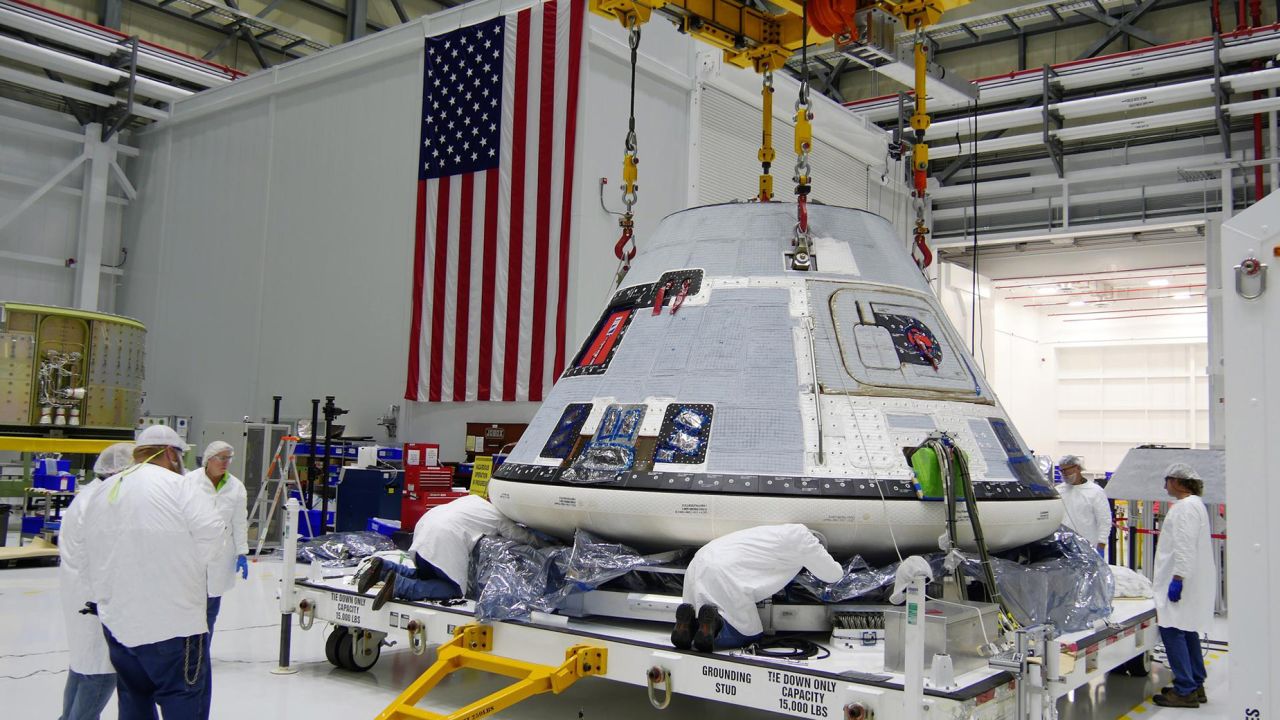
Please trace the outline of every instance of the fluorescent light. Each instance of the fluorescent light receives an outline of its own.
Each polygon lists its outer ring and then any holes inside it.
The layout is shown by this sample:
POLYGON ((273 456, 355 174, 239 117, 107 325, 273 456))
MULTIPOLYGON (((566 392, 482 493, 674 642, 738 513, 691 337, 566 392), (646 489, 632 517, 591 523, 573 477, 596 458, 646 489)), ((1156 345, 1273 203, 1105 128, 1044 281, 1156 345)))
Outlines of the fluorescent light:
POLYGON ((1041 295, 1050 295, 1059 293, 1059 288, 1056 286, 1047 286, 1045 287, 1038 288, 1036 292, 1041 295))
POLYGON ((1173 295, 1173 299, 1182 300, 1186 300, 1191 298, 1191 292, 1180 292, 1173 295))
POLYGON ((1169 285, 1169 280, 1165 278, 1155 278, 1148 281, 1148 285, 1152 287, 1160 287, 1169 285))
POLYGON ((1086 301, 1082 300, 1073 300, 1068 303, 1069 306, 1077 307, 1087 305, 1086 301))

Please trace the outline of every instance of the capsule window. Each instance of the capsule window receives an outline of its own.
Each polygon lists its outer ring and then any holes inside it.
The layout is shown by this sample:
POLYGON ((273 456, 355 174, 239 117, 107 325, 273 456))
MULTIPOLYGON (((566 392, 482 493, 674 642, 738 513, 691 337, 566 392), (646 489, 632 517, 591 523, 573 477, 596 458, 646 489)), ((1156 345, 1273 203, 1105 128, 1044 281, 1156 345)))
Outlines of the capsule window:
POLYGON ((616 482, 621 473, 631 470, 636 464, 639 436, 647 406, 643 404, 616 404, 607 407, 593 436, 583 447, 563 474, 562 479, 567 482, 589 484, 616 482))
POLYGON ((564 373, 565 377, 596 374, 605 372, 629 325, 635 312, 633 308, 618 308, 614 307, 607 310, 569 368, 564 373))
POLYGON ((574 403, 566 406, 560 418, 540 453, 540 457, 563 460, 569 456, 572 450, 592 407, 590 403, 574 403))
POLYGON ((699 464, 705 461, 712 423, 714 408, 709 404, 691 404, 677 403, 668 406, 659 434, 653 457, 655 463, 699 464))

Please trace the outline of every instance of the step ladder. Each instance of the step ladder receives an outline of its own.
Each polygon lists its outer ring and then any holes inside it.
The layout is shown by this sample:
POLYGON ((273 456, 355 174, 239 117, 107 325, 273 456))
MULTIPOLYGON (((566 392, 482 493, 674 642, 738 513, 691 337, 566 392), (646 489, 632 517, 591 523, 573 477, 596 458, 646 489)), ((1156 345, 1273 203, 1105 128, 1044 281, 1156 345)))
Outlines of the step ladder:
POLYGON ((452 640, 438 647, 437 660, 378 716, 376 720, 463 720, 491 715, 531 697, 548 692, 559 694, 584 677, 605 674, 607 670, 607 648, 577 645, 566 648, 564 661, 559 667, 534 663, 493 655, 493 626, 472 624, 456 628, 452 640), (465 668, 517 678, 517 682, 448 714, 441 714, 417 708, 416 704, 449 674, 465 668))
MULTIPOLYGON (((297 491, 300 497, 304 497, 296 461, 296 448, 300 438, 294 436, 284 435, 278 444, 269 467, 250 510, 247 531, 257 528, 257 544, 254 552, 255 556, 261 555, 274 516, 287 500, 289 491, 297 491), (274 490, 268 499, 268 490, 274 486, 274 490)), ((302 517, 310 537, 316 536, 310 520, 310 514, 304 511, 302 517)))

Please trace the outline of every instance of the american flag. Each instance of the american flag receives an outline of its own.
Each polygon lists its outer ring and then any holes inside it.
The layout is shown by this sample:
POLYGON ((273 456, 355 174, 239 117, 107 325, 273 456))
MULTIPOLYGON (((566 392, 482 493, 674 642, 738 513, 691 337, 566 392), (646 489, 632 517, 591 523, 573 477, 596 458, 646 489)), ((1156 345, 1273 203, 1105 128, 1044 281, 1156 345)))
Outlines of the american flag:
POLYGON ((541 400, 565 366, 566 311, 579 82, 582 63, 585 0, 552 0, 524 10, 426 39, 412 306, 406 399, 429 402, 541 400))

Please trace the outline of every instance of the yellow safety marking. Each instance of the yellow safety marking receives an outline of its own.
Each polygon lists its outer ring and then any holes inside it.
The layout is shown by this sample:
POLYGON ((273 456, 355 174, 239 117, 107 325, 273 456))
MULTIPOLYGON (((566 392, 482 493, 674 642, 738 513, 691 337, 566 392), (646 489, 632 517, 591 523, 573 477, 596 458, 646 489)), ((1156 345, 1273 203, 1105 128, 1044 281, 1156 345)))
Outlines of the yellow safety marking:
POLYGON ((1131 712, 1135 712, 1140 714, 1148 712, 1144 704, 1132 708, 1131 712))
POLYGON ((1122 714, 1124 715, 1119 716, 1119 720, 1133 720, 1131 716, 1127 714, 1122 714))

